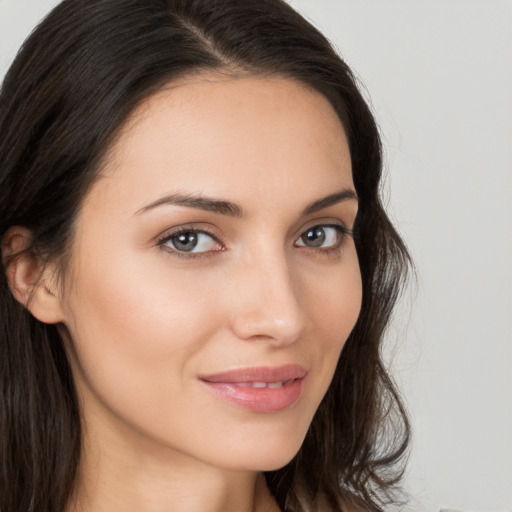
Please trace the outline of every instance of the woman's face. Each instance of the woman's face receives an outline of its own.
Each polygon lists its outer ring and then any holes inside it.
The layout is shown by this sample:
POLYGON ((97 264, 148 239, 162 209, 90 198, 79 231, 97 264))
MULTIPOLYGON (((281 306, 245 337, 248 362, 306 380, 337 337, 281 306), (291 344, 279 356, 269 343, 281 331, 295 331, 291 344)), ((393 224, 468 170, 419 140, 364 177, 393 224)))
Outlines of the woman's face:
POLYGON ((92 436, 119 440, 127 447, 229 469, 270 470, 285 465, 299 449, 315 412, 330 384, 341 350, 359 315, 361 299, 360 271, 351 231, 357 210, 347 139, 335 112, 324 97, 292 81, 275 78, 222 79, 209 76, 172 84, 150 98, 133 114, 108 155, 101 178, 91 187, 77 219, 73 250, 62 299, 63 318, 71 336, 70 356, 87 430, 92 436))

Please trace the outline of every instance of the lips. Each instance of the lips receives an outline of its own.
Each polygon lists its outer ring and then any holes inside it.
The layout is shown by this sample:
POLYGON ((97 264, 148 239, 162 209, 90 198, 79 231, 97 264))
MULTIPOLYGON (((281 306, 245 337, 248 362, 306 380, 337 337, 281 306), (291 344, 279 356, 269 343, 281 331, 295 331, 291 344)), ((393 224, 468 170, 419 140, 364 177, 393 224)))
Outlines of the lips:
POLYGON ((234 405, 256 412, 267 413, 281 411, 293 405, 301 397, 304 381, 308 371, 299 365, 286 365, 278 367, 260 367, 244 368, 200 377, 201 381, 205 384, 207 388, 220 398, 234 405))

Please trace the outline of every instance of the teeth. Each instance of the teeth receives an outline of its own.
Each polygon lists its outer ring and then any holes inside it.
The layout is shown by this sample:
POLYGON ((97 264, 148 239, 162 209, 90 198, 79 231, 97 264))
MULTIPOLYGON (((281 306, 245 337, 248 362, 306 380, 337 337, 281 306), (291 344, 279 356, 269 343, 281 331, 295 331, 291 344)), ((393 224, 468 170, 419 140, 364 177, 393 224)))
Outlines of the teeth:
POLYGON ((269 383, 263 382, 242 382, 235 384, 240 387, 253 388, 261 389, 265 388, 276 389, 281 387, 290 381, 282 382, 284 381, 280 381, 278 382, 273 382, 269 383))

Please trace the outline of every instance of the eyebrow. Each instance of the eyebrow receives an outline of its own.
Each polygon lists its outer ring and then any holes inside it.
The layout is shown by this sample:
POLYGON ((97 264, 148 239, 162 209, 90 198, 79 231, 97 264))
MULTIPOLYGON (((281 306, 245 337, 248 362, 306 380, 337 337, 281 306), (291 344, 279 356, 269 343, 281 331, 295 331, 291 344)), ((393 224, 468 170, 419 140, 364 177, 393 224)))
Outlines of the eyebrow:
POLYGON ((327 196, 311 203, 303 210, 302 215, 308 215, 329 207, 344 201, 349 200, 357 200, 357 196, 355 192, 351 189, 346 188, 336 193, 327 196))
MULTIPOLYGON (((197 195, 174 193, 163 197, 137 211, 137 215, 161 206, 170 205, 174 205, 203 210, 237 218, 245 217, 246 213, 240 205, 233 202, 197 195)), ((357 194, 351 189, 347 188, 319 199, 307 205, 302 212, 302 216, 311 214, 339 203, 350 199, 357 200, 357 194)))
POLYGON ((241 206, 231 202, 230 201, 220 200, 203 196, 197 196, 186 194, 175 193, 163 197, 137 211, 136 214, 140 214, 160 206, 171 205, 183 206, 185 207, 199 209, 233 217, 241 218, 245 216, 245 213, 241 206))

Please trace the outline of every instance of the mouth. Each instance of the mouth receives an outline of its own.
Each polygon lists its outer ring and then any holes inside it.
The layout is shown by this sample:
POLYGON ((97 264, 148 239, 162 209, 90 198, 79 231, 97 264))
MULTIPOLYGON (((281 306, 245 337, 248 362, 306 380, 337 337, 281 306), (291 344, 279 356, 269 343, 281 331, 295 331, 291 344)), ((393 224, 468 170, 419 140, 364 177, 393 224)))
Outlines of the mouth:
POLYGON ((274 382, 246 382, 232 383, 235 385, 242 387, 252 388, 259 389, 267 388, 272 389, 277 389, 283 386, 290 384, 295 379, 290 379, 290 380, 274 382))
POLYGON ((254 412, 267 413, 277 412, 287 409, 296 403, 302 394, 307 370, 297 365, 286 365, 278 367, 264 367, 246 368, 200 377, 205 386, 219 398, 231 404, 254 412))

